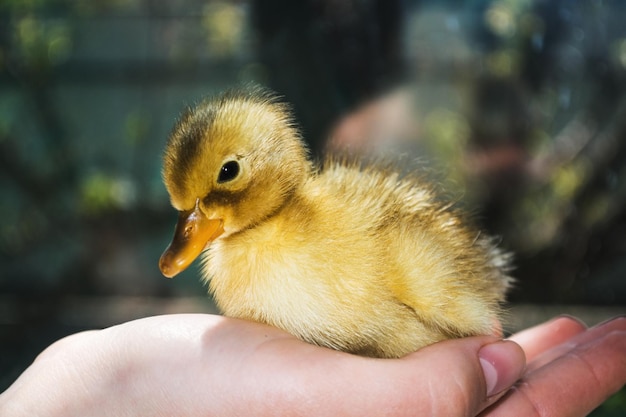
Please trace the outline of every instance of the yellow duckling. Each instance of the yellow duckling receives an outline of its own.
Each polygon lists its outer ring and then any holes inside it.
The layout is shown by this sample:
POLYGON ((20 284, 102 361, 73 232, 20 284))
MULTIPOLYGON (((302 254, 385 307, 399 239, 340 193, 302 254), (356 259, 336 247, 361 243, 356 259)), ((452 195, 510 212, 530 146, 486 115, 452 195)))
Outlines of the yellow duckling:
POLYGON ((165 149, 163 177, 173 205, 180 213, 173 240, 160 259, 160 269, 167 278, 178 274, 203 252, 203 274, 219 308, 225 315, 258 321, 279 327, 310 343, 368 356, 396 358, 443 339, 498 332, 499 306, 510 283, 507 256, 493 245, 491 239, 468 227, 452 209, 440 202, 430 187, 413 178, 403 178, 397 173, 330 160, 321 171, 313 167, 288 108, 265 90, 255 87, 230 91, 186 111, 174 127, 165 149))

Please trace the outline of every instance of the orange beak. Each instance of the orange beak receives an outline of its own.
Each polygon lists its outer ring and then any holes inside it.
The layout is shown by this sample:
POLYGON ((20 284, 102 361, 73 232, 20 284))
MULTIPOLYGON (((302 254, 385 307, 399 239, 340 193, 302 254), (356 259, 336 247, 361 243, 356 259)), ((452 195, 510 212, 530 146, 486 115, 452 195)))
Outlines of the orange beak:
POLYGON ((159 267, 163 275, 169 278, 173 277, 187 268, 213 240, 223 233, 223 220, 208 219, 199 208, 199 200, 197 200, 194 209, 188 211, 180 212, 172 241, 161 256, 159 262, 159 267))

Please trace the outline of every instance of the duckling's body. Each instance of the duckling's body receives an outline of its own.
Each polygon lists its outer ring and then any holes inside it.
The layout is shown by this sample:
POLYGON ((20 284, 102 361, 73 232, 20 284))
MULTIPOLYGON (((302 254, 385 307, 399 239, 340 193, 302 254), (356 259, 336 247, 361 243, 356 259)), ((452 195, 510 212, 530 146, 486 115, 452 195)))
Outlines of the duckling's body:
POLYGON ((279 327, 309 342, 344 351, 379 357, 399 357, 434 342, 453 337, 497 333, 499 307, 509 283, 507 258, 489 240, 467 226, 419 180, 387 170, 336 161, 329 162, 319 173, 311 167, 296 130, 292 126, 287 109, 262 90, 228 93, 189 112, 174 129, 166 151, 164 177, 174 205, 182 213, 174 242, 162 256, 161 267, 166 275, 174 275, 179 269, 171 267, 180 258, 191 259, 204 248, 203 244, 190 255, 179 255, 187 250, 181 230, 189 230, 191 216, 210 220, 217 230, 208 232, 212 241, 204 256, 204 273, 216 302, 225 315, 263 322, 279 327), (230 174, 223 175, 224 167, 230 167, 230 174))

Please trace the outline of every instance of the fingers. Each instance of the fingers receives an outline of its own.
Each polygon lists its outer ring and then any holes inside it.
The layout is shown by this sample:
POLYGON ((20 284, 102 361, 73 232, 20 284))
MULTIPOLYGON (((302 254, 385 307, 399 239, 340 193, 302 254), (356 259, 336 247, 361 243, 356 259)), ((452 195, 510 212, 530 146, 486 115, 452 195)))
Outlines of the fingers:
POLYGON ((527 373, 536 370, 562 356, 575 348, 591 341, 595 340, 614 329, 619 329, 620 327, 621 319, 614 319, 573 335, 573 336, 562 343, 554 346, 536 355, 529 363, 527 369, 527 373))
POLYGON ((331 407, 335 415, 376 416, 381 415, 404 416, 426 415, 431 416, 448 416, 475 415, 493 401, 504 390, 511 386, 520 376, 524 368, 524 354, 516 343, 485 337, 477 337, 445 341, 425 348, 400 360, 377 360, 358 358, 341 366, 334 366, 332 373, 325 372, 328 390, 323 404, 331 407))
POLYGON ((585 415, 626 382, 626 318, 617 319, 585 331, 583 325, 569 318, 563 317, 512 336, 512 341, 500 341, 492 337, 476 337, 439 342, 398 360, 381 360, 360 357, 313 346, 271 327, 244 321, 204 315, 158 316, 129 323, 102 331, 77 335, 60 342, 43 355, 4 398, 4 404, 25 404, 41 408, 43 401, 10 401, 16 398, 34 398, 44 391, 52 409, 63 407, 67 412, 69 392, 75 410, 101 411, 101 415, 116 415, 121 410, 136 409, 140 403, 143 415, 158 414, 214 415, 237 414, 275 415, 280 410, 298 415, 391 416, 427 415, 432 416, 474 415, 496 402, 483 415, 510 416, 585 415), (525 362, 524 353, 518 342, 532 358, 531 368, 512 390, 506 391, 522 374, 525 362))
MULTIPOLYGON (((478 337, 446 341, 430 346, 400 360, 383 360, 360 357, 310 345, 282 333, 272 335, 272 328, 253 323, 223 319, 202 337, 202 353, 186 374, 195 385, 184 390, 184 399, 167 401, 172 404, 189 404, 202 400, 195 407, 207 414, 206 403, 211 404, 211 410, 217 415, 239 413, 244 415, 254 408, 256 415, 276 415, 279 410, 289 410, 291 414, 305 415, 377 416, 381 415, 402 416, 426 415, 437 416, 475 415, 494 401, 522 375, 525 362, 523 351, 517 344, 488 337, 478 337), (208 360, 206 365, 198 364, 208 360)), ((150 381, 156 380, 162 372, 171 380, 173 375, 185 368, 184 361, 193 356, 193 351, 184 353, 179 350, 173 367, 167 364, 173 360, 171 355, 162 358, 159 373, 150 377, 150 381)), ((160 329, 166 327, 161 318, 160 329)))
POLYGON ((527 363, 531 363, 540 355, 554 347, 560 345, 586 330, 586 326, 582 322, 575 318, 570 316, 561 316, 547 322, 522 331, 511 336, 509 339, 519 344, 525 352, 527 363))
POLYGON ((552 361, 526 374, 517 386, 495 406, 489 409, 487 415, 492 417, 501 416, 547 416, 552 415, 573 416, 585 416, 613 393, 620 389, 626 382, 626 318, 622 317, 605 323, 575 336, 561 347, 555 348, 559 355, 552 361))

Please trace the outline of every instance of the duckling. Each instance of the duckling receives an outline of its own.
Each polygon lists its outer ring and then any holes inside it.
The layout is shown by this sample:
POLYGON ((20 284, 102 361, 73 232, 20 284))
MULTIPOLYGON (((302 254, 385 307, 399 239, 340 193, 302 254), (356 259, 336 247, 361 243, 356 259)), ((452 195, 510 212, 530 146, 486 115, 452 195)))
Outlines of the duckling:
POLYGON ((185 111, 173 128, 164 153, 163 179, 173 206, 180 213, 172 241, 158 261, 162 274, 171 278, 189 266, 198 256, 202 257, 202 275, 219 309, 227 316, 257 321, 278 327, 310 343, 360 355, 395 359, 440 340, 475 335, 499 333, 500 306, 510 285, 508 254, 496 247, 492 239, 473 229, 449 204, 443 203, 433 188, 416 176, 403 176, 398 172, 331 157, 319 168, 312 163, 289 108, 271 92, 258 86, 228 91, 185 111))

